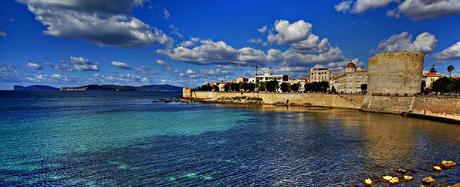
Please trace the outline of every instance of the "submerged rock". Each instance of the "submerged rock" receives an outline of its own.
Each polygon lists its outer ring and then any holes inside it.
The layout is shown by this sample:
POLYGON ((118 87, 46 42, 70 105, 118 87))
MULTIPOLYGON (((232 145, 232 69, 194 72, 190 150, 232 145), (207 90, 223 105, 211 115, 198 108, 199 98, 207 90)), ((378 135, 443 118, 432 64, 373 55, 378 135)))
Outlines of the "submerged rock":
POLYGON ((364 178, 363 184, 366 186, 372 186, 373 184, 373 183, 372 179, 368 178, 366 178, 365 180, 364 178))
POLYGON ((436 183, 436 181, 433 177, 429 176, 422 179, 422 184, 425 185, 434 186, 436 183))
POLYGON ((393 185, 398 184, 400 182, 398 177, 392 177, 389 181, 390 184, 393 185))
POLYGON ((413 176, 409 175, 404 175, 403 177, 406 182, 410 182, 413 181, 414 177, 413 179, 413 176))
POLYGON ((441 166, 437 164, 434 164, 432 167, 435 172, 441 172, 442 170, 441 166))
POLYGON ((454 161, 448 160, 442 160, 440 166, 441 164, 442 169, 450 169, 456 167, 456 163, 454 161))
POLYGON ((403 174, 407 173, 407 170, 400 168, 396 170, 398 171, 396 172, 403 174))
POLYGON ((388 182, 394 177, 390 176, 386 175, 388 176, 383 176, 382 179, 383 183, 384 182, 390 183, 388 182))

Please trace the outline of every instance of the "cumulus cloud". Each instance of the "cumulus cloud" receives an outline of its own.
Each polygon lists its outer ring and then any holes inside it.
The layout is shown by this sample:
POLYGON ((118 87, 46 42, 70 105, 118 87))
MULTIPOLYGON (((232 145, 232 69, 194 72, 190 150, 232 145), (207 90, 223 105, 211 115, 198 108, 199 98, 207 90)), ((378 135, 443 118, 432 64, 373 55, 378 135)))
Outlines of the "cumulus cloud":
POLYGON ((116 67, 122 69, 132 69, 132 67, 128 64, 124 62, 114 61, 112 61, 111 64, 116 67))
POLYGON ((29 62, 28 64, 27 62, 27 67, 33 70, 42 70, 43 68, 40 64, 29 62))
POLYGON ((384 52, 407 51, 416 51, 426 53, 433 51, 437 43, 437 40, 435 36, 427 32, 422 33, 416 37, 416 38, 413 42, 412 36, 408 32, 404 32, 399 34, 394 35, 387 39, 380 42, 377 47, 376 52, 384 52))
POLYGON ((274 32, 267 33, 267 42, 274 43, 281 45, 287 45, 288 49, 284 51, 277 49, 270 49, 266 51, 249 47, 243 47, 239 49, 233 47, 222 41, 205 40, 197 38, 193 38, 187 41, 182 42, 174 48, 163 49, 157 50, 157 53, 167 56, 174 60, 186 62, 194 64, 228 64, 240 66, 245 66, 259 64, 266 64, 274 62, 287 62, 294 66, 311 66, 312 63, 324 63, 334 61, 339 61, 343 59, 342 51, 337 47, 333 47, 327 38, 322 39, 318 36, 312 33, 312 25, 302 20, 291 23, 285 20, 276 20, 274 26, 274 32))
POLYGON ((99 67, 98 64, 91 62, 87 59, 83 57, 70 57, 70 61, 72 64, 74 69, 78 71, 99 71, 99 67))
POLYGON ((441 52, 434 55, 435 59, 444 61, 451 60, 459 60, 460 58, 460 42, 457 42, 457 43, 449 47, 441 52))
POLYGON ((130 0, 126 1, 122 0, 103 0, 99 1, 83 0, 55 1, 56 0, 21 0, 36 17, 36 19, 46 26, 45 34, 58 37, 84 39, 102 46, 137 47, 150 44, 170 44, 173 40, 160 30, 149 26, 138 19, 129 15, 133 8, 142 4, 144 0, 130 0))
POLYGON ((4 32, 0 31, 0 38, 3 38, 7 36, 8 35, 4 32))
POLYGON ((274 26, 275 33, 269 33, 267 40, 271 43, 284 44, 294 43, 304 39, 311 34, 312 26, 310 23, 306 23, 304 20, 300 20, 291 24, 286 20, 277 20, 275 23, 275 28, 274 26))
POLYGON ((403 14, 413 20, 420 20, 425 19, 436 18, 455 14, 460 13, 460 1, 456 0, 352 0, 345 0, 334 6, 335 10, 339 12, 346 13, 348 12, 353 13, 362 13, 372 9, 375 9, 385 7, 394 2, 398 4, 397 10, 387 10, 387 16, 391 17, 398 18, 403 14))
POLYGON ((414 20, 419 20, 424 19, 441 17, 450 15, 455 14, 460 12, 460 1, 456 0, 406 0, 400 4, 398 8, 398 11, 404 14, 414 20))

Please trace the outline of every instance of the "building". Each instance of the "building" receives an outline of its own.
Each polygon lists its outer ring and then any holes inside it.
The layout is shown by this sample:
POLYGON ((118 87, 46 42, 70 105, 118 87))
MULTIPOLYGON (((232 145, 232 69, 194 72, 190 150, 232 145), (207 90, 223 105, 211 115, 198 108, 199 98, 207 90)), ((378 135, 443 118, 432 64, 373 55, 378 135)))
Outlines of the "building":
POLYGON ((304 92, 305 90, 305 85, 307 82, 308 81, 304 78, 297 78, 295 79, 289 79, 287 83, 292 85, 293 84, 299 84, 300 86, 298 91, 300 92, 304 92))
POLYGON ((324 81, 329 82, 331 75, 331 71, 327 68, 322 68, 314 67, 316 68, 311 68, 308 73, 308 78, 309 82, 322 82, 324 81))
POLYGON ((344 72, 340 74, 335 74, 331 80, 329 85, 331 91, 334 90, 338 93, 349 94, 357 94, 362 93, 367 90, 362 90, 362 85, 367 85, 368 81, 368 71, 362 70, 357 70, 356 65, 351 62, 346 65, 345 72, 344 72))
POLYGON ((378 54, 370 58, 368 65, 369 70, 368 79, 368 93, 372 95, 413 95, 421 93, 422 75, 424 59, 424 54, 420 52, 394 52, 388 53, 378 54))
POLYGON ((259 75, 255 77, 255 82, 258 83, 262 82, 277 81, 278 81, 280 85, 283 82, 287 82, 288 80, 288 75, 273 75, 269 72, 265 72, 263 75, 259 75))
POLYGON ((441 74, 437 73, 437 72, 435 68, 433 64, 433 66, 429 72, 424 73, 423 76, 422 80, 426 83, 424 85, 425 90, 427 88, 432 88, 434 82, 440 78, 443 77, 445 77, 441 74))
POLYGON ((244 77, 240 77, 238 78, 234 80, 233 79, 233 83, 237 83, 248 82, 248 78, 244 77))

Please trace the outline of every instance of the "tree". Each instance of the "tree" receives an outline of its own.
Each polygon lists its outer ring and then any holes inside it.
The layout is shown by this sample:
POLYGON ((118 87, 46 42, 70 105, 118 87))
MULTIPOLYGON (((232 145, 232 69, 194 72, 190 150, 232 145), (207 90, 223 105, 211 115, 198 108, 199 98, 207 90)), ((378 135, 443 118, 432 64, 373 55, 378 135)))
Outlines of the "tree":
POLYGON ((231 86, 231 90, 236 92, 240 91, 240 83, 232 83, 231 86))
POLYGON ((229 92, 231 89, 231 83, 226 83, 224 86, 224 88, 225 92, 229 92))
POLYGON ((279 85, 277 81, 269 81, 267 82, 266 83, 266 87, 267 91, 272 92, 276 91, 279 87, 279 85))
POLYGON ((448 73, 449 71, 450 76, 452 76, 452 72, 456 69, 455 68, 453 65, 449 65, 447 68, 448 73))
POLYGON ((449 92, 455 90, 454 86, 454 79, 446 77, 444 77, 437 79, 434 83, 433 81, 432 89, 433 91, 437 92, 446 93, 444 92, 449 92))
POLYGON ((247 83, 247 91, 249 91, 253 92, 254 91, 256 86, 255 83, 247 83))
POLYGON ((363 93, 367 92, 367 89, 368 85, 366 84, 361 84, 361 90, 363 93))
POLYGON ((212 87, 214 91, 219 91, 219 87, 217 85, 213 85, 212 87))
POLYGON ((266 91, 266 82, 260 82, 259 84, 258 91, 266 91))
POLYGON ((295 92, 298 92, 300 88, 300 83, 295 83, 291 85, 291 90, 295 92))
POLYGON ((201 91, 212 91, 213 87, 211 85, 207 84, 203 85, 198 89, 201 91))
POLYGON ((280 85, 281 90, 283 93, 288 92, 289 92, 289 84, 288 84, 284 82, 280 85))

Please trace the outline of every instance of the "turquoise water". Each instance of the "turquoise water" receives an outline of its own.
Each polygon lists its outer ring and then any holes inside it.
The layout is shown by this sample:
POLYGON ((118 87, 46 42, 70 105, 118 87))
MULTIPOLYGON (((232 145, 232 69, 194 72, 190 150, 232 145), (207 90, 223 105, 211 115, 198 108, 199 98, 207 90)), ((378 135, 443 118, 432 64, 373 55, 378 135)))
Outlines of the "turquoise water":
POLYGON ((34 185, 43 186, 57 185, 118 186, 136 185, 147 186, 313 186, 357 184, 365 177, 376 177, 386 174, 395 174, 394 170, 401 167, 413 170, 416 174, 416 181, 427 175, 434 175, 439 182, 449 183, 460 182, 460 169, 456 169, 436 174, 431 172, 431 164, 444 159, 460 161, 460 126, 390 115, 374 114, 348 110, 314 109, 306 111, 300 108, 270 107, 241 107, 217 105, 170 103, 151 103, 154 99, 181 95, 179 93, 105 92, 30 93, 24 92, 0 92, 0 186, 34 185))

